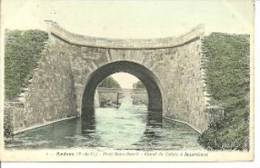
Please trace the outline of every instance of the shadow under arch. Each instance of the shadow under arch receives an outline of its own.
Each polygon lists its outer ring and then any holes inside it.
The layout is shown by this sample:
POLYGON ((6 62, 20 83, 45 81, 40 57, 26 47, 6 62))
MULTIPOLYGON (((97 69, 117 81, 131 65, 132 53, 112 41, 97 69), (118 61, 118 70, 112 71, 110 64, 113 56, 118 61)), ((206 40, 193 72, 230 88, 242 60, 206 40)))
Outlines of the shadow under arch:
POLYGON ((81 117, 88 120, 94 118, 94 108, 95 110, 94 101, 95 91, 99 83, 104 79, 110 75, 114 73, 121 72, 125 72, 133 75, 140 79, 146 88, 148 95, 148 121, 153 120, 158 123, 162 122, 162 96, 160 88, 160 84, 158 78, 154 74, 154 73, 144 66, 140 64, 134 62, 126 61, 117 61, 115 62, 109 63, 100 67, 91 74, 88 79, 85 88, 83 95, 82 102, 82 112, 81 117))

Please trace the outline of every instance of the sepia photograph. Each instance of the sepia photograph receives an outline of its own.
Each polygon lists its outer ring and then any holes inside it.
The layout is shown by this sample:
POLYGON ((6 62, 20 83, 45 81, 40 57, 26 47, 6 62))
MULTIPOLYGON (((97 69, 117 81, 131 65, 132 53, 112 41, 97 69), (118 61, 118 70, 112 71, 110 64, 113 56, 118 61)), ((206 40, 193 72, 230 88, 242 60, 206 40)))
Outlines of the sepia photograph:
POLYGON ((1 0, 1 68, 3 85, 1 89, 1 161, 148 161, 181 161, 185 162, 208 161, 252 161, 254 153, 254 44, 254 0, 183 0, 161 1, 124 1, 110 0, 106 1, 82 0, 1 0))

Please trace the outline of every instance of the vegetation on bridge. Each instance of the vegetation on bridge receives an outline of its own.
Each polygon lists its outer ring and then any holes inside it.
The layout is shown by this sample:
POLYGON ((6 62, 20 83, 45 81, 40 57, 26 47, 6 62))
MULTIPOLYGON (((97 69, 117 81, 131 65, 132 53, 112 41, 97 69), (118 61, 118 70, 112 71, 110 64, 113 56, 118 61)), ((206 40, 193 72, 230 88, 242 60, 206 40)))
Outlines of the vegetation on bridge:
POLYGON ((8 30, 5 35, 6 35, 5 40, 5 96, 7 100, 13 99, 21 93, 23 87, 27 87, 28 81, 32 76, 33 69, 36 68, 38 60, 41 56, 42 51, 48 38, 48 33, 38 30, 27 30, 29 31, 11 30, 13 31, 8 30))
POLYGON ((223 120, 211 124, 208 130, 206 130, 200 137, 198 142, 208 149, 215 149, 242 150, 249 149, 249 142, 248 138, 249 134, 249 106, 250 74, 249 62, 250 62, 249 54, 250 52, 249 35, 232 35, 220 33, 213 33, 203 39, 203 47, 202 47, 205 60, 204 61, 204 66, 206 70, 206 82, 208 87, 208 91, 212 97, 211 103, 217 105, 224 107, 225 114, 223 120))

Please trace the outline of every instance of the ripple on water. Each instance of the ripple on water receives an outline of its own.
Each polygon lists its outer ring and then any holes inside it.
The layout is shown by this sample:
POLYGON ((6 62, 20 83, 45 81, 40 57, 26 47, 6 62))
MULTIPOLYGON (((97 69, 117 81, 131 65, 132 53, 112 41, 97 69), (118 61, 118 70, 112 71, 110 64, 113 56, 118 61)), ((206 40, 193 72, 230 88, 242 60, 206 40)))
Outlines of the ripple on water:
POLYGON ((191 150, 196 149, 203 149, 197 142, 198 133, 186 125, 178 123, 163 122, 163 127, 155 121, 150 122, 147 126, 147 112, 145 106, 133 106, 130 109, 128 106, 124 106, 118 109, 112 108, 97 108, 95 114, 95 120, 92 125, 82 126, 83 121, 79 118, 76 119, 66 120, 43 127, 21 133, 13 137, 13 139, 6 142, 6 147, 10 149, 15 148, 23 149, 28 148, 36 149, 43 148, 97 148, 101 149, 105 148, 122 149, 149 150, 159 149, 168 150, 176 150, 187 149, 191 150))

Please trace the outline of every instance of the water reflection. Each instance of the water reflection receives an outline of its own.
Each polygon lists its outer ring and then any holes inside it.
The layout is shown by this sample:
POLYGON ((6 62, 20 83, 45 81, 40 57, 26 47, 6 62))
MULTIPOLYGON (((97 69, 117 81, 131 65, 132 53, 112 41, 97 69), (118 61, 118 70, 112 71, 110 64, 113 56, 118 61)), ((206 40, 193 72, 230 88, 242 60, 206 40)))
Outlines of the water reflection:
POLYGON ((97 147, 119 149, 134 149, 139 150, 166 149, 172 149, 176 150, 185 149, 201 149, 197 142, 198 134, 188 126, 178 123, 170 123, 166 121, 163 121, 163 128, 161 121, 154 116, 150 116, 147 114, 161 114, 157 112, 147 112, 145 105, 139 105, 133 106, 130 99, 126 98, 123 102, 120 108, 99 108, 95 110, 95 115, 63 121, 15 135, 13 139, 5 144, 9 148, 88 148, 97 147))

